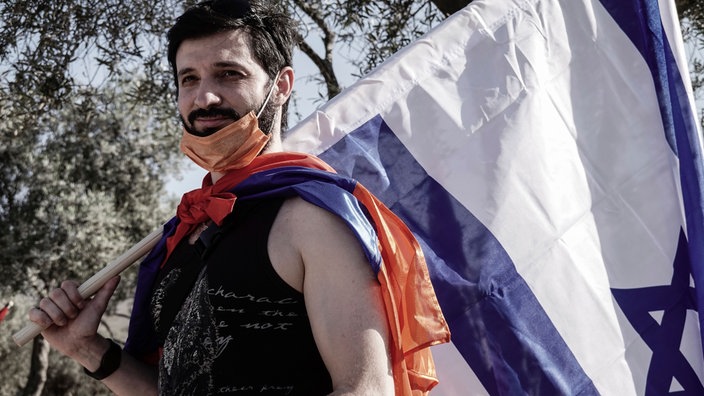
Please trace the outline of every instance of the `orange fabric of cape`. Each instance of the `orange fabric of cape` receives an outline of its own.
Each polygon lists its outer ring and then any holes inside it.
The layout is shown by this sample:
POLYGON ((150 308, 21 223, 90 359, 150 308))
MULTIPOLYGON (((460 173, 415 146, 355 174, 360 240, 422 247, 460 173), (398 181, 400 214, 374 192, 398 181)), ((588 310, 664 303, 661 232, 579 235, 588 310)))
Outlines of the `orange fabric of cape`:
POLYGON ((450 332, 435 294, 421 248, 412 233, 400 219, 359 183, 353 194, 367 210, 372 218, 377 232, 383 263, 378 274, 382 289, 385 309, 391 337, 391 353, 396 396, 407 396, 426 395, 438 382, 430 346, 450 342, 450 332))

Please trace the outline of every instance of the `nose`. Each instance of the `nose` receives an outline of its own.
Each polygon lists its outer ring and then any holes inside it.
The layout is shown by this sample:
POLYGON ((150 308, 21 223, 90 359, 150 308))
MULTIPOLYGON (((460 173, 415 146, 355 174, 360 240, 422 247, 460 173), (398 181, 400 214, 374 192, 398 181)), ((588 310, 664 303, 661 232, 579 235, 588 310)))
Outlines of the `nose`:
POLYGON ((222 98, 219 92, 217 85, 212 83, 213 82, 203 80, 199 86, 196 95, 194 104, 198 107, 203 109, 207 109, 213 107, 219 106, 222 102, 222 98))

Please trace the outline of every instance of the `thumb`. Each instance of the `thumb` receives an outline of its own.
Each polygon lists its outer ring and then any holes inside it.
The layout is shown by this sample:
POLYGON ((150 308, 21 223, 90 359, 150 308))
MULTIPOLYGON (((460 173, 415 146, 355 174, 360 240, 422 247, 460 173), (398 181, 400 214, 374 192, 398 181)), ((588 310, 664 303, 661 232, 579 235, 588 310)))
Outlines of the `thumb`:
POLYGON ((89 306, 94 310, 98 312, 102 315, 105 311, 107 307, 108 303, 110 299, 114 293, 120 281, 120 277, 117 276, 107 281, 98 291, 90 301, 89 306))

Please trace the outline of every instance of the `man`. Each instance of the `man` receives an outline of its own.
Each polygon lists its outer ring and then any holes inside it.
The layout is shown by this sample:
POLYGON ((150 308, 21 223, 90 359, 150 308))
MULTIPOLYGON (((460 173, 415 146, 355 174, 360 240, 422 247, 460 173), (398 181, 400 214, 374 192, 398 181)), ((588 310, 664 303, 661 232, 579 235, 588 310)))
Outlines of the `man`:
POLYGON ((205 1, 184 12, 169 33, 169 60, 174 70, 178 92, 178 108, 184 127, 181 149, 208 172, 202 189, 185 194, 176 216, 166 227, 164 240, 142 264, 126 350, 97 334, 98 323, 119 280, 111 279, 90 301, 79 298, 76 282, 66 281, 30 312, 30 319, 47 328, 42 334, 54 348, 71 357, 117 394, 246 394, 301 395, 336 394, 374 395, 405 394, 429 389, 436 382, 427 346, 448 340, 449 335, 430 285, 419 248, 400 221, 353 181, 333 175, 324 163, 307 155, 282 153, 281 128, 294 79, 290 58, 296 35, 292 20, 263 1, 205 1), (416 318, 423 316, 430 324, 424 328, 416 318))

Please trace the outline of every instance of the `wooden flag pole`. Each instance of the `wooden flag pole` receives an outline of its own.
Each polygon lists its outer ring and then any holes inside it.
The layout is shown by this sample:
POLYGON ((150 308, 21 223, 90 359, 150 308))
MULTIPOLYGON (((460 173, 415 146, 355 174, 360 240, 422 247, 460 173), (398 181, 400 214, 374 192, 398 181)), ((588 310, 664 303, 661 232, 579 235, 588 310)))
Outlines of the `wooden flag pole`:
MULTIPOLYGON (((78 291, 83 299, 88 298, 92 296, 110 279, 118 275, 150 251, 160 239, 162 235, 162 227, 154 231, 117 258, 111 262, 79 286, 78 291)), ((45 329, 35 323, 32 322, 13 335, 13 339, 18 346, 22 346, 41 333, 45 329)))

